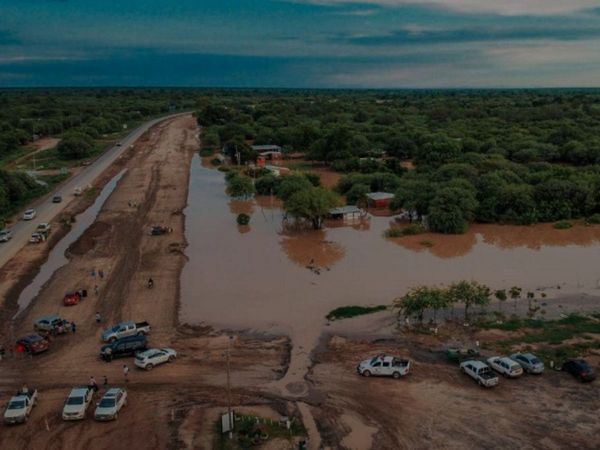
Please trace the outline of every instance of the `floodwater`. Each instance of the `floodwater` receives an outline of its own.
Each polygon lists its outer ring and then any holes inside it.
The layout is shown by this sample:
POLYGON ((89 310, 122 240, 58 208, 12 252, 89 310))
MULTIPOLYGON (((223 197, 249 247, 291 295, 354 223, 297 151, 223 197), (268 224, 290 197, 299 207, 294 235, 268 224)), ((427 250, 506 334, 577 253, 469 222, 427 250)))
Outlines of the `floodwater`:
POLYGON ((182 275, 181 321, 189 323, 202 322, 226 329, 248 329, 289 334, 294 346, 288 381, 303 375, 305 366, 293 357, 306 360, 326 324, 325 315, 334 308, 345 305, 365 305, 388 304, 414 286, 425 284, 445 284, 464 279, 476 280, 497 289, 519 286, 525 291, 544 289, 548 298, 569 293, 600 294, 600 226, 577 226, 570 230, 555 230, 550 226, 519 227, 513 226, 475 225, 463 236, 445 236, 430 234, 393 239, 384 238, 383 233, 394 219, 389 217, 371 217, 365 222, 349 226, 330 225, 322 231, 285 231, 280 203, 269 197, 234 202, 226 196, 223 173, 202 166, 197 156, 192 165, 188 205, 185 211, 188 246, 186 253, 189 258, 182 275), (250 225, 242 227, 237 226, 236 215, 242 212, 251 215, 250 225))
POLYGON ((34 279, 21 293, 18 299, 18 305, 19 309, 15 317, 19 315, 31 302, 39 293, 44 284, 49 280, 56 271, 68 262, 65 252, 85 231, 95 220, 100 210, 107 199, 115 188, 118 182, 122 177, 126 173, 127 169, 123 169, 106 184, 92 205, 76 217, 76 220, 70 231, 62 238, 50 252, 47 260, 41 267, 39 272, 34 279))

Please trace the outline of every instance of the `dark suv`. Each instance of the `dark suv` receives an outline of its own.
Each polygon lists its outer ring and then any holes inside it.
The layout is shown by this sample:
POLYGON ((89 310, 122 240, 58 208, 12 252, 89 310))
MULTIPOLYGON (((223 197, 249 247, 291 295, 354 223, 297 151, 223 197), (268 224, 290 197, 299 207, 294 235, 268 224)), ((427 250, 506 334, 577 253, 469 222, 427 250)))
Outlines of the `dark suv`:
POLYGON ((586 361, 582 359, 569 359, 563 364, 562 369, 567 372, 584 382, 592 381, 597 377, 594 371, 586 361))
POLYGON ((146 350, 147 346, 147 340, 145 335, 135 335, 118 339, 111 343, 105 345, 101 347, 100 356, 102 359, 108 362, 115 358, 133 355, 138 352, 146 350))

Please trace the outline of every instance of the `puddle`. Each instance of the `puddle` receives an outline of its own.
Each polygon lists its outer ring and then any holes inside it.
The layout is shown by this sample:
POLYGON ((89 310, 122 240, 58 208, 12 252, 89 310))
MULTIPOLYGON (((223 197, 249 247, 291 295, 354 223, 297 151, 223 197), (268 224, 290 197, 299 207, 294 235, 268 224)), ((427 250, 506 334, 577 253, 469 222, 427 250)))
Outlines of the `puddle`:
POLYGON ((600 227, 574 227, 570 230, 554 230, 551 225, 528 227, 485 225, 474 225, 467 234, 458 236, 424 235, 391 240, 382 236, 393 218, 375 217, 354 226, 329 226, 320 231, 296 233, 283 231, 281 204, 272 197, 260 197, 243 203, 227 198, 223 173, 202 166, 196 156, 191 169, 188 205, 185 211, 188 246, 185 252, 189 259, 182 272, 180 320, 184 323, 207 323, 216 327, 288 334, 293 342, 290 370, 276 385, 292 394, 300 394, 310 354, 326 324, 325 315, 334 308, 346 305, 388 304, 414 286, 422 284, 447 284, 461 279, 476 280, 497 289, 519 286, 525 291, 545 287, 548 298, 567 294, 599 294, 600 278, 596 265, 600 255, 600 227), (238 227, 236 217, 241 211, 252 216, 248 226, 238 227), (318 270, 308 270, 311 260, 318 270), (420 243, 425 240, 431 241, 429 248, 420 243))
POLYGON ((52 276, 56 271, 68 262, 65 252, 84 232, 89 226, 93 224, 101 208, 120 180, 125 173, 127 169, 124 169, 106 184, 92 205, 87 209, 76 217, 76 221, 69 232, 61 239, 51 251, 47 260, 41 267, 40 271, 33 280, 21 293, 18 299, 18 305, 19 309, 14 318, 18 316, 31 302, 39 293, 42 287, 52 276))

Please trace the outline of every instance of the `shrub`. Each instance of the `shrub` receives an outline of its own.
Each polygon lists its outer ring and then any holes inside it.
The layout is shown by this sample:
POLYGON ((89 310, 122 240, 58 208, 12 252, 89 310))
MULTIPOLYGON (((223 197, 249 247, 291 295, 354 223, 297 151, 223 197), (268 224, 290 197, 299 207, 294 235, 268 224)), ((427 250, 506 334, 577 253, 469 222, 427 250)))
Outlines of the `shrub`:
POLYGON ((210 163, 214 166, 220 166, 221 164, 221 160, 217 158, 214 158, 210 160, 210 163))
POLYGON ((571 228, 573 225, 570 221, 566 220, 562 220, 555 223, 554 223, 553 227, 556 229, 560 230, 567 229, 571 228))
POLYGON ((250 220, 250 216, 248 214, 242 213, 238 215, 236 220, 237 220, 238 225, 248 225, 250 220))
POLYGON ((403 236, 402 229, 394 227, 388 229, 384 232, 384 236, 388 238, 397 238, 403 236))
POLYGON ((586 219, 586 222, 589 224, 600 224, 600 214, 598 213, 597 213, 590 216, 586 219))
POLYGON ((200 156, 204 157, 208 157, 213 155, 214 154, 214 150, 210 148, 204 148, 199 151, 200 156))

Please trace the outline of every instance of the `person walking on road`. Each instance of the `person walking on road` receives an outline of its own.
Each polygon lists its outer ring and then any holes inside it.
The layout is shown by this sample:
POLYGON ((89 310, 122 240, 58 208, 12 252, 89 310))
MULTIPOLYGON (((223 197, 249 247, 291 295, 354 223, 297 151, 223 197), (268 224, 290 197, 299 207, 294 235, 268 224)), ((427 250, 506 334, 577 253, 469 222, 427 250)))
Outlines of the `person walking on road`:
POLYGON ((77 333, 76 332, 76 324, 73 320, 71 323, 71 329, 73 334, 77 333))
POLYGON ((123 365, 123 371, 124 377, 126 384, 129 381, 128 378, 129 369, 127 365, 123 365))
POLYGON ((106 375, 104 375, 103 378, 103 388, 106 390, 108 390, 108 379, 106 375))
POLYGON ((99 323, 101 322, 101 316, 99 312, 96 312, 95 317, 96 322, 99 323))
POLYGON ((99 292, 99 286, 97 285, 95 285, 94 288, 95 295, 97 296, 99 292))
POLYGON ((103 279, 104 277, 104 273, 102 269, 99 269, 98 272, 100 279, 103 279))

